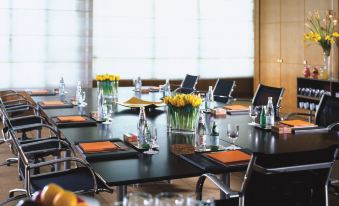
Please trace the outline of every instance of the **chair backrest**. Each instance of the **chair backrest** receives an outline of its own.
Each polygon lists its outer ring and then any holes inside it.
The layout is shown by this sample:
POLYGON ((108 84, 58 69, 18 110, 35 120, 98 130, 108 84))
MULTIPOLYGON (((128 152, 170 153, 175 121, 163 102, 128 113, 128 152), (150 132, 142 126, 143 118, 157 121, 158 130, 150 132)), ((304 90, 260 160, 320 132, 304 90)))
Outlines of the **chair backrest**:
POLYGON ((199 76, 197 76, 186 74, 185 78, 182 82, 180 87, 186 89, 190 89, 195 90, 195 87, 198 81, 199 76))
POLYGON ((268 97, 272 97, 273 101, 273 103, 275 107, 280 106, 280 103, 284 92, 284 88, 280 88, 267 86, 262 84, 259 84, 255 94, 252 101, 252 104, 256 106, 266 105, 268 100, 268 97))
POLYGON ((229 101, 229 97, 230 98, 235 86, 235 81, 232 80, 218 79, 214 87, 214 91, 213 92, 214 96, 214 100, 218 102, 226 103, 229 101))
POLYGON ((326 127, 333 123, 338 122, 339 122, 339 98, 327 95, 323 95, 320 101, 319 106, 317 110, 315 119, 315 123, 320 126, 326 127))
POLYGON ((276 154, 272 154, 254 153, 247 170, 241 192, 242 194, 242 202, 244 206, 259 205, 265 206, 272 205, 287 205, 292 206, 297 205, 304 206, 325 206, 328 200, 327 193, 327 184, 331 170, 337 155, 337 146, 335 145, 328 148, 310 151, 276 154))

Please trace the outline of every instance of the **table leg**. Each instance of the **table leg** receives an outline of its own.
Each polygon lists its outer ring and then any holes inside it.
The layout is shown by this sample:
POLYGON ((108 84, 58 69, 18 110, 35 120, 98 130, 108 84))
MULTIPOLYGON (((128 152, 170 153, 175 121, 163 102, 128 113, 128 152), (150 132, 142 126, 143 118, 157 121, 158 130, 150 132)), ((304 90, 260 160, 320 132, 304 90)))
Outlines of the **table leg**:
POLYGON ((124 197, 127 193, 127 186, 125 185, 120 185, 122 186, 117 186, 116 189, 117 200, 118 202, 122 202, 124 197))
MULTIPOLYGON (((225 173, 221 175, 222 182, 228 187, 230 187, 230 173, 225 173)), ((226 199, 226 195, 220 190, 220 199, 226 199)))

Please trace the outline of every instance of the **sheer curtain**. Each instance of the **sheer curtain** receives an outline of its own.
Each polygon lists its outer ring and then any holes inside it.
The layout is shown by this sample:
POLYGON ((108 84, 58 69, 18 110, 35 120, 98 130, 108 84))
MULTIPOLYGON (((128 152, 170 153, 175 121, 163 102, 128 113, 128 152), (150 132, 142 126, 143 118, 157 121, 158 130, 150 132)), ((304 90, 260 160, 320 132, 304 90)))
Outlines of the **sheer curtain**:
POLYGON ((72 86, 76 84, 77 80, 81 80, 88 85, 91 78, 91 54, 88 48, 91 43, 90 22, 91 24, 91 5, 89 0, 0 0, 0 69, 1 73, 0 78, 0 88, 31 88, 56 87, 61 77, 64 77, 67 86, 72 86))
POLYGON ((254 63, 254 39, 253 0, 119 0, 95 0, 93 7, 93 74, 109 72, 120 73, 123 78, 134 78, 138 76, 145 78, 183 78, 186 73, 197 74, 204 78, 227 77, 253 77, 254 63))

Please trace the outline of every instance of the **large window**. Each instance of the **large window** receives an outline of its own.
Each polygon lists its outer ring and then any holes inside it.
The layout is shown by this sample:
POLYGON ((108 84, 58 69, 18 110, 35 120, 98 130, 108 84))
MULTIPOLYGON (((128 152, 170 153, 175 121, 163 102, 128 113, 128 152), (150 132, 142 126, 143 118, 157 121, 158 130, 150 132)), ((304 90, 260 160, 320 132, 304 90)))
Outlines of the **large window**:
POLYGON ((88 30, 89 22, 89 4, 87 0, 0 0, 0 88, 6 88, 53 87, 57 86, 60 78, 64 75, 65 81, 68 86, 76 84, 77 80, 87 81, 91 78, 90 67, 91 57, 88 52, 88 48, 90 43, 88 30))
POLYGON ((186 73, 197 74, 204 78, 227 77, 246 77, 253 76, 254 56, 253 1, 249 0, 94 0, 93 15, 93 75, 97 73, 111 72, 120 73, 123 78, 134 78, 138 76, 145 78, 183 78, 186 73))

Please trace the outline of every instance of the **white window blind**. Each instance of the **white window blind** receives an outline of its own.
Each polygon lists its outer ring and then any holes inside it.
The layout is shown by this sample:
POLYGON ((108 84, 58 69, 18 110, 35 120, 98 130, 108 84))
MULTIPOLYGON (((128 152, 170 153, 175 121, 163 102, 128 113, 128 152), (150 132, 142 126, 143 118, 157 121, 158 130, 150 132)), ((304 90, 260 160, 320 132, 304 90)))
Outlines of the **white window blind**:
POLYGON ((76 84, 77 80, 81 80, 88 85, 91 78, 91 56, 88 51, 91 35, 89 32, 91 7, 88 0, 0 0, 0 69, 1 73, 0 78, 0 88, 27 88, 56 87, 62 75, 68 87, 76 84))
POLYGON ((112 72, 121 74, 122 78, 134 78, 138 76, 145 78, 183 78, 186 73, 197 74, 204 78, 227 77, 248 77, 253 76, 254 62, 254 41, 253 0, 149 0, 95 0, 93 10, 93 75, 100 73, 112 72))

